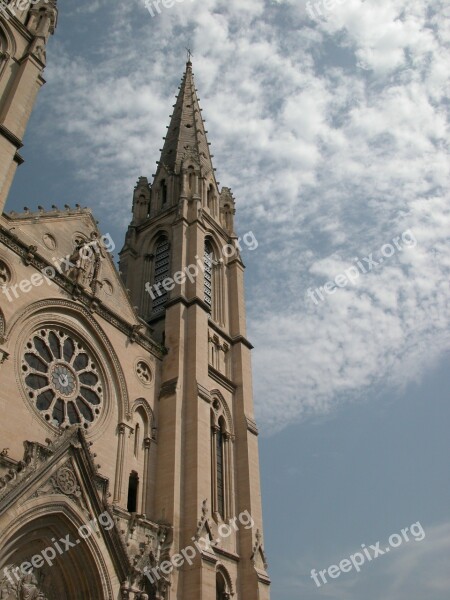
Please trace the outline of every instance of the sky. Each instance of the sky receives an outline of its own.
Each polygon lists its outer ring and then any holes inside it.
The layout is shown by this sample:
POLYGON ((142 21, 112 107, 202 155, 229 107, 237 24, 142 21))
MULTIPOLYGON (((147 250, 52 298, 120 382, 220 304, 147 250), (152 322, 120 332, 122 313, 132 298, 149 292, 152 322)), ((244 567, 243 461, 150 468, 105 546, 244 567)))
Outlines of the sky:
POLYGON ((259 243, 255 250, 244 249, 249 336, 254 346, 254 393, 260 436, 266 547, 275 600, 345 599, 438 600, 449 598, 450 515, 449 454, 450 325, 449 78, 450 7, 445 1, 403 0, 185 0, 151 13, 142 0, 59 0, 59 25, 49 47, 46 80, 30 122, 22 152, 27 162, 19 169, 6 209, 71 204, 93 207, 103 233, 109 232, 120 248, 130 216, 133 187, 140 175, 152 176, 184 69, 187 45, 192 49, 195 76, 218 177, 236 196, 238 234, 252 231, 259 243), (379 541, 385 547, 390 536, 419 521, 427 535, 422 541, 404 542, 398 549, 318 587, 311 577, 311 569, 324 569, 379 541))

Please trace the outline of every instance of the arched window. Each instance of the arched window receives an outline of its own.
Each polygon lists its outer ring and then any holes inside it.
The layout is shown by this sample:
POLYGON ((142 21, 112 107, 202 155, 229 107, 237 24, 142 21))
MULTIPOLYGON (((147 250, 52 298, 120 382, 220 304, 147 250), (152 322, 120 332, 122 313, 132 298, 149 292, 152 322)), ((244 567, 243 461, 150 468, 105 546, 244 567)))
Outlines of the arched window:
POLYGON ((218 572, 216 575, 216 600, 225 600, 226 596, 226 585, 225 580, 222 574, 218 572))
POLYGON ((129 513, 137 512, 138 491, 139 485, 139 481, 138 472, 132 471, 129 477, 129 479, 127 509, 129 513))
POLYGON ((164 280, 170 276, 170 245, 167 236, 164 235, 160 237, 156 246, 155 255, 154 273, 152 295, 153 300, 152 305, 152 316, 163 311, 168 298, 168 293, 161 285, 164 280))
POLYGON ((233 451, 232 446, 234 438, 232 434, 230 417, 228 408, 224 405, 224 398, 214 397, 211 410, 211 498, 212 512, 217 521, 219 519, 224 521, 232 517, 234 513, 233 490, 233 451))
POLYGON ((224 469, 224 449, 223 422, 221 419, 216 435, 216 475, 217 497, 217 511, 223 519, 225 515, 225 492, 224 469))
POLYGON ((213 249, 211 243, 207 239, 204 248, 204 298, 205 302, 209 307, 212 312, 213 306, 213 249))
MULTIPOLYGON (((136 502, 137 510, 141 513, 148 513, 151 509, 152 497, 150 479, 151 477, 150 468, 152 449, 151 441, 153 422, 153 414, 148 402, 145 398, 140 398, 135 401, 132 409, 133 419, 134 438, 133 447, 129 449, 131 455, 127 461, 128 470, 132 472, 133 477, 130 481, 129 490, 132 496, 135 492, 137 498, 136 502)), ((130 495, 129 500, 131 509, 135 503, 130 495)), ((146 382, 145 377, 140 380, 146 382)), ((136 370, 137 375, 140 372, 136 370)))

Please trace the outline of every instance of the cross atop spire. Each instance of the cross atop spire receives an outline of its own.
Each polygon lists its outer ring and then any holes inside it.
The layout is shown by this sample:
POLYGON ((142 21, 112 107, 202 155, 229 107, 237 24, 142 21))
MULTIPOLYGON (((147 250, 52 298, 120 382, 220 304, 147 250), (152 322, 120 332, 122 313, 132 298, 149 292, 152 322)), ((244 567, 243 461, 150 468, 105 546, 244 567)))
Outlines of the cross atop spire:
POLYGON ((191 59, 193 56, 193 55, 190 48, 186 48, 187 54, 187 63, 190 64, 188 63, 192 64, 191 59))

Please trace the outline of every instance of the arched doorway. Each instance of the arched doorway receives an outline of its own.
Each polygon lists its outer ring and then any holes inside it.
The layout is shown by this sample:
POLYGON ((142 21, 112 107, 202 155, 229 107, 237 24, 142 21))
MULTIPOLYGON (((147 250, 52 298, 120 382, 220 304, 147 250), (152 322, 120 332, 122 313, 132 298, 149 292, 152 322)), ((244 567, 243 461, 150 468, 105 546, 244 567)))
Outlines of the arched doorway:
POLYGON ((96 533, 84 540, 77 529, 84 523, 76 523, 64 509, 55 511, 49 508, 43 512, 41 507, 40 514, 35 516, 25 525, 23 516, 17 530, 12 523, 10 537, 0 546, 0 600, 104 600, 112 598, 106 566, 95 541, 96 533), (35 566, 24 566, 25 573, 19 568, 31 563, 33 558, 35 566))

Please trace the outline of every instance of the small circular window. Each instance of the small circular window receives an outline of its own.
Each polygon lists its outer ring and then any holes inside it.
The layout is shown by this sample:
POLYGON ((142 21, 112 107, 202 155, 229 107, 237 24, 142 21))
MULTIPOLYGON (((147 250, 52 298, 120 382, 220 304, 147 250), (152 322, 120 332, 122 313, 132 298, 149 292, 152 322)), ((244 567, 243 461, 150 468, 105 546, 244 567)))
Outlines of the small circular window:
POLYGON ((8 267, 4 261, 0 260, 0 286, 3 286, 9 284, 11 280, 11 273, 8 267))
POLYGON ((136 373, 138 377, 144 385, 150 385, 152 381, 153 377, 152 372, 148 364, 143 361, 139 361, 136 366, 136 373))
POLYGON ((72 335, 63 330, 45 328, 35 332, 26 344, 21 366, 22 374, 28 397, 47 422, 57 427, 67 427, 71 425, 79 424, 87 428, 100 414, 103 402, 103 387, 96 363, 88 349, 72 335))

